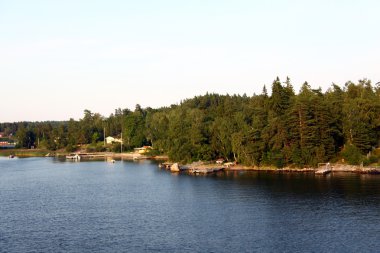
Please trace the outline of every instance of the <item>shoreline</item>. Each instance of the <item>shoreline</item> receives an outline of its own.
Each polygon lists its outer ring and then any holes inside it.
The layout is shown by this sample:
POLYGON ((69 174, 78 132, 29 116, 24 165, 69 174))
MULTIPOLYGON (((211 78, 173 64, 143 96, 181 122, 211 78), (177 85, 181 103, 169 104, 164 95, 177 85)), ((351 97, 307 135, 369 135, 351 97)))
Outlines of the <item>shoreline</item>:
POLYGON ((228 172, 243 171, 269 172, 274 173, 311 173, 325 175, 330 173, 339 172, 347 173, 370 174, 380 174, 380 167, 368 166, 365 167, 357 165, 335 164, 331 164, 331 168, 327 170, 323 168, 315 168, 311 167, 305 168, 294 168, 286 167, 282 168, 268 167, 246 166, 242 165, 235 165, 229 166, 213 164, 206 164, 198 163, 182 165, 182 164, 167 162, 169 163, 163 163, 158 166, 161 168, 163 168, 172 172, 183 172, 193 174, 205 174, 216 173, 220 171, 228 172), (317 173, 322 169, 324 171, 321 173, 317 173))
POLYGON ((0 151, 0 156, 8 156, 13 155, 17 157, 23 157, 21 158, 32 157, 64 157, 70 154, 76 153, 85 155, 87 159, 96 158, 121 158, 135 160, 144 160, 142 159, 151 160, 168 160, 168 156, 165 155, 149 156, 131 152, 127 153, 102 152, 70 152, 54 151, 34 149, 4 149, 0 151))
MULTIPOLYGON (((179 171, 191 170, 194 171, 199 171, 207 173, 219 171, 256 171, 260 172, 293 173, 314 173, 320 168, 307 167, 309 168, 296 168, 290 167, 278 168, 267 166, 262 167, 238 165, 228 165, 212 164, 209 162, 197 162, 190 164, 177 164, 181 168, 179 171)), ((169 161, 168 155, 148 156, 132 152, 126 153, 102 152, 91 152, 93 153, 81 153, 89 155, 89 156, 84 159, 105 158, 113 158, 131 160, 146 160, 169 161)), ((27 149, 2 149, 0 152, 0 156, 8 156, 12 155, 23 158, 30 157, 63 157, 70 154, 69 152, 60 152, 45 150, 33 149, 35 150, 27 149)), ((365 166, 341 164, 337 163, 335 164, 331 164, 331 168, 328 173, 333 172, 357 173, 364 174, 380 174, 380 166, 365 166)), ((167 164, 175 164, 172 162, 167 162, 167 164)), ((81 152, 75 152, 80 154, 81 152)))
MULTIPOLYGON (((258 167, 257 167, 234 166, 230 168, 226 168, 226 171, 260 171, 273 172, 296 173, 306 173, 310 172, 314 173, 320 169, 321 168, 290 168, 288 167, 282 168, 258 167)), ((380 167, 368 166, 363 167, 359 165, 334 164, 331 164, 331 168, 329 172, 333 173, 334 172, 356 173, 365 174, 380 174, 380 167)))

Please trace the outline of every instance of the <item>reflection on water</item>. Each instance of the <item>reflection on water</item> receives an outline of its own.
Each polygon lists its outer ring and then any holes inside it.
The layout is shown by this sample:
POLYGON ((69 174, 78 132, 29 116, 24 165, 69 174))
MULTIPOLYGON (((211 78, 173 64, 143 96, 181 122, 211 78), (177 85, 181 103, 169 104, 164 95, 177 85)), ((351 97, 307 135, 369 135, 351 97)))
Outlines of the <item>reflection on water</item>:
POLYGON ((300 194, 338 194, 361 197, 368 195, 380 195, 380 175, 375 175, 351 173, 345 173, 341 172, 329 174, 325 176, 320 175, 316 175, 313 173, 287 173, 267 172, 245 171, 229 171, 215 175, 218 179, 229 180, 234 180, 242 183, 263 185, 275 191, 290 192, 300 194))
POLYGON ((173 252, 352 252, 376 252, 380 246, 379 238, 380 228, 380 176, 339 173, 335 173, 325 176, 316 176, 311 173, 287 173, 234 171, 199 177, 182 174, 174 174, 158 168, 156 163, 151 161, 117 161, 112 163, 102 160, 94 161, 68 162, 64 159, 42 158, 14 159, 0 158, 0 252, 17 252, 35 251, 40 252, 99 252, 140 252, 144 251, 173 252))

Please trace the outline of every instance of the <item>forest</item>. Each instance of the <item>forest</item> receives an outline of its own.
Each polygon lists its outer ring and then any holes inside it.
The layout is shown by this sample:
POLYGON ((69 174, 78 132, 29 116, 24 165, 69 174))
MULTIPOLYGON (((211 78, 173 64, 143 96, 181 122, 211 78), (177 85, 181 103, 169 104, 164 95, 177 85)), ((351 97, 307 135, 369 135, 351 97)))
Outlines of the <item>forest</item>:
POLYGON ((245 95, 229 95, 207 94, 182 101, 178 104, 155 109, 136 106, 134 110, 117 108, 108 118, 85 109, 83 119, 58 122, 28 122, 0 123, 0 131, 7 136, 12 135, 17 141, 20 148, 35 148, 53 150, 65 149, 69 153, 85 145, 89 151, 109 151, 120 152, 120 144, 112 146, 104 146, 104 136, 122 137, 124 151, 150 144, 156 153, 167 154, 171 160, 186 162, 202 160, 209 161, 221 158, 252 166, 274 166, 278 167, 291 166, 314 166, 320 163, 342 161, 351 164, 367 164, 380 162, 376 148, 380 146, 380 84, 373 85, 369 79, 360 80, 356 83, 348 82, 342 87, 333 83, 325 93, 320 89, 312 89, 306 81, 296 94, 289 78, 283 82, 277 77, 272 83, 270 96, 265 85, 261 94, 245 95))

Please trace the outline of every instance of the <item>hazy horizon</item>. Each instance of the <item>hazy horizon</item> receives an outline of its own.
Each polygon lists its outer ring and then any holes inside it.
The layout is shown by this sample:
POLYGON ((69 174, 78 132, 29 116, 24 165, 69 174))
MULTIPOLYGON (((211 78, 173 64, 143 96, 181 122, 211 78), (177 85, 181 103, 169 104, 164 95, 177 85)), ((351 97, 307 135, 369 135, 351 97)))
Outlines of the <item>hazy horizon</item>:
POLYGON ((270 89, 272 81, 278 76, 284 81, 289 75, 296 92, 306 80, 314 88, 321 87, 324 92, 334 82, 343 88, 344 82, 368 78, 374 84, 380 81, 380 47, 380 35, 377 31, 380 20, 378 13, 380 3, 376 1, 273 1, 269 2, 240 0, 236 1, 142 1, 74 1, 56 2, 44 0, 32 1, 0 1, 0 93, 0 122, 60 120, 77 119, 82 118, 85 108, 108 117, 117 108, 127 108, 133 110, 136 104, 154 108, 179 103, 181 100, 208 93, 251 95, 261 93, 264 84, 270 89))

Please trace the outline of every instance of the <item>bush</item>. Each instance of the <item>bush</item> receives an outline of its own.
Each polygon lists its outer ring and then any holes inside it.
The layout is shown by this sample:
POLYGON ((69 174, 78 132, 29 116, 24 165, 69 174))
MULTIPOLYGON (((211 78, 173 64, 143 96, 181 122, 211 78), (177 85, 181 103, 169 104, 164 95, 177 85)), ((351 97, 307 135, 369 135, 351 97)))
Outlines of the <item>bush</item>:
POLYGON ((380 157, 380 148, 375 149, 373 151, 373 155, 376 155, 374 156, 380 157))
POLYGON ((376 164, 379 160, 380 159, 376 156, 372 155, 370 156, 363 161, 363 165, 366 166, 373 164, 376 164))
POLYGON ((150 149, 145 155, 153 157, 151 156, 155 156, 160 155, 163 153, 156 149, 150 149))
POLYGON ((113 143, 111 147, 112 152, 119 153, 120 153, 121 149, 121 144, 119 143, 113 143))
POLYGON ((95 148, 94 144, 90 144, 92 145, 88 145, 86 148, 86 151, 90 153, 93 152, 97 151, 96 150, 96 146, 95 148))
POLYGON ((88 145, 86 149, 86 151, 90 153, 93 152, 102 152, 106 151, 106 147, 105 149, 103 142, 99 142, 97 143, 93 143, 88 145))
POLYGON ((353 165, 358 165, 362 162, 364 161, 363 157, 360 150, 355 146, 351 144, 345 146, 342 152, 342 156, 348 164, 353 165))
POLYGON ((68 145, 67 145, 65 149, 66 149, 67 152, 75 152, 77 149, 76 145, 72 145, 70 144, 68 145))
POLYGON ((106 149, 103 144, 104 143, 100 142, 96 144, 95 148, 96 152, 104 152, 106 149))

